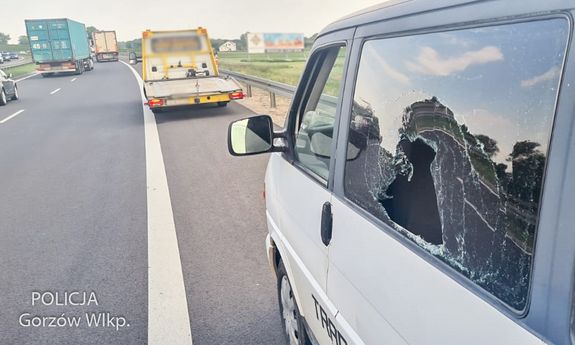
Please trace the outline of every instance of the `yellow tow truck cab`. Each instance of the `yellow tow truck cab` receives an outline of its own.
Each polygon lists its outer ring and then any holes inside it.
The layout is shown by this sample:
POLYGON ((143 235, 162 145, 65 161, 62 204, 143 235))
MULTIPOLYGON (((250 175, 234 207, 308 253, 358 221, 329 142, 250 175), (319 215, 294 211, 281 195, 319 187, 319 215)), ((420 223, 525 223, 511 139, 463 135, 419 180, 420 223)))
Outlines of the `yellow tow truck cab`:
POLYGON ((213 103, 219 106, 226 106, 230 100, 240 99, 244 97, 241 86, 237 81, 230 77, 220 77, 216 60, 206 29, 201 27, 194 30, 164 31, 144 31, 142 37, 142 55, 144 87, 144 92, 148 101, 148 106, 153 110, 161 108, 213 103))

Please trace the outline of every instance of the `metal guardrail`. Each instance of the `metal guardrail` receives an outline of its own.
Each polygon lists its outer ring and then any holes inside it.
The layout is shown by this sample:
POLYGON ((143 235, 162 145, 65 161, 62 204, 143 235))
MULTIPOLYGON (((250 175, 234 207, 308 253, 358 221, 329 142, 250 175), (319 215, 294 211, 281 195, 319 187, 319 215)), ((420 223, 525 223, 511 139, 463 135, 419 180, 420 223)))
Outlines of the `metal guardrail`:
POLYGON ((270 105, 272 108, 276 108, 276 94, 287 97, 293 97, 296 87, 294 86, 257 77, 243 74, 226 70, 220 70, 221 74, 227 75, 245 84, 246 84, 246 91, 247 97, 252 97, 252 86, 262 89, 269 92, 270 98, 270 105))
MULTIPOLYGON (((246 91, 247 97, 252 97, 252 86, 269 92, 270 96, 270 105, 272 108, 276 108, 276 94, 282 96, 292 98, 297 88, 295 86, 270 80, 226 70, 220 69, 220 74, 229 76, 245 84, 246 84, 246 91)), ((325 106, 335 108, 337 105, 338 98, 336 97, 323 94, 320 99, 319 103, 325 106)))

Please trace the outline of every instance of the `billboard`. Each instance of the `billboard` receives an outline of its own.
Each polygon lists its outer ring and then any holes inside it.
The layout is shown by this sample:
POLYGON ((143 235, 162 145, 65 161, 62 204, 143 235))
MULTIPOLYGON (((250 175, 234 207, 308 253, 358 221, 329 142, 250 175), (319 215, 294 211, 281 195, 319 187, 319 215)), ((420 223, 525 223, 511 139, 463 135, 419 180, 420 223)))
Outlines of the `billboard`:
POLYGON ((248 53, 265 53, 265 46, 264 35, 261 33, 248 33, 247 36, 247 41, 248 53))
POLYGON ((276 51, 299 51, 304 50, 304 35, 300 33, 250 33, 247 35, 248 51, 250 53, 260 53, 276 51))

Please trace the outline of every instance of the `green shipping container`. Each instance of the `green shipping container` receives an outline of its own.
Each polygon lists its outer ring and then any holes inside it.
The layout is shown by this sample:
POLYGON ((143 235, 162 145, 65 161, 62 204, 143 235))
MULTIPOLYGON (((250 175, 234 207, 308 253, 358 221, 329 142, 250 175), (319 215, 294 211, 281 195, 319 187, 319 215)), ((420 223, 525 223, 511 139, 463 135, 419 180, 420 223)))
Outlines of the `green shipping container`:
POLYGON ((33 61, 37 63, 43 63, 73 61, 85 59, 90 56, 90 48, 86 29, 84 24, 68 19, 51 19, 25 20, 26 29, 31 49, 33 61))

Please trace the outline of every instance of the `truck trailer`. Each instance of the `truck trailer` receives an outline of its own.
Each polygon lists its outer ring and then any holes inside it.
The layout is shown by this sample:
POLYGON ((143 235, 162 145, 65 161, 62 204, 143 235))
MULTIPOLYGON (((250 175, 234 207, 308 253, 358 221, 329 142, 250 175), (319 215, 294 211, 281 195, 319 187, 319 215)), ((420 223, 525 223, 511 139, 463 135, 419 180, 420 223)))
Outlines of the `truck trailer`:
MULTIPOLYGON (((215 104, 219 106, 226 106, 230 100, 242 99, 244 95, 240 84, 232 78, 220 76, 212 48, 205 27, 191 30, 169 31, 144 31, 142 37, 142 54, 144 90, 148 106, 154 111, 159 109, 202 104, 215 104)), ((130 57, 130 63, 137 63, 138 58, 130 57)))
POLYGON ((93 40, 95 49, 96 61, 100 62, 107 61, 118 61, 119 54, 117 40, 115 31, 99 31, 91 33, 93 40))
POLYGON ((94 66, 91 55, 87 32, 84 24, 65 18, 61 19, 43 19, 25 20, 26 29, 30 45, 33 62, 37 65, 37 71, 44 76, 49 76, 55 73, 72 72, 76 74, 82 74, 83 72, 92 70, 94 66))

